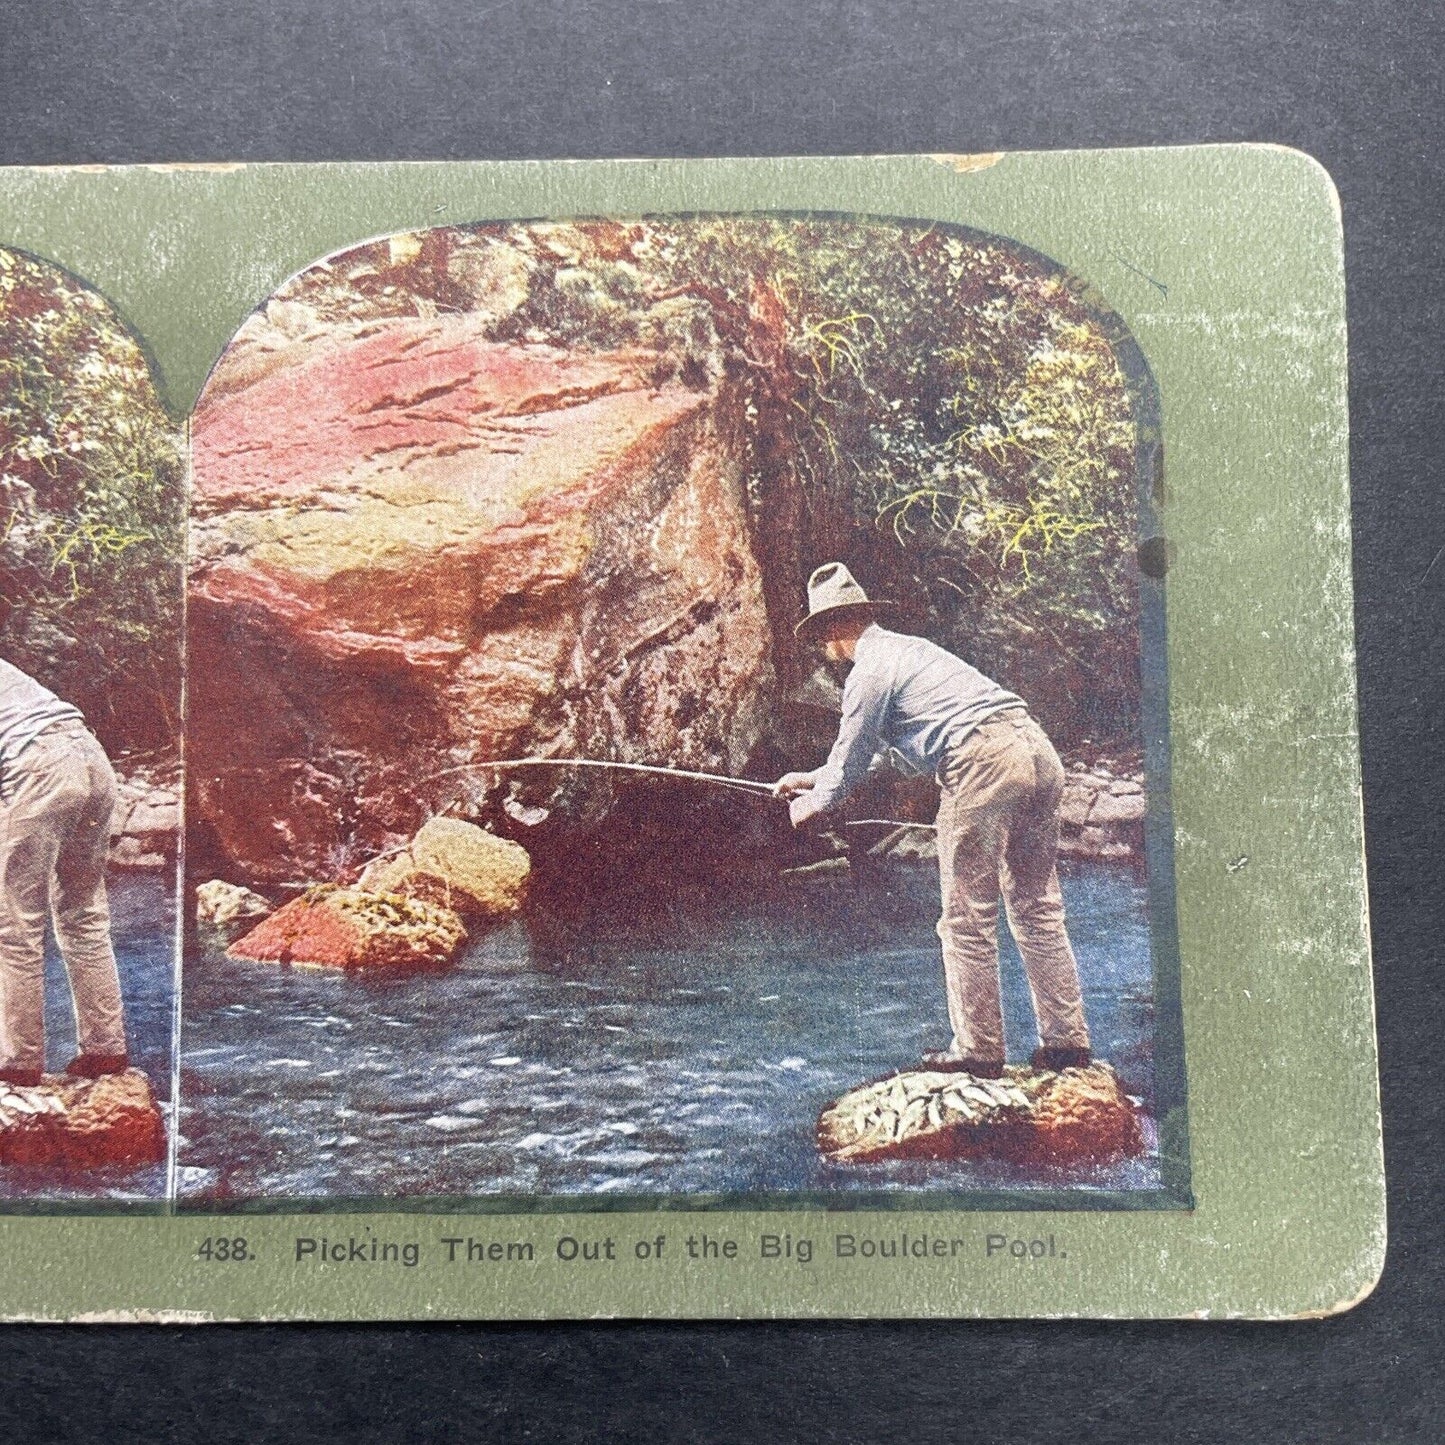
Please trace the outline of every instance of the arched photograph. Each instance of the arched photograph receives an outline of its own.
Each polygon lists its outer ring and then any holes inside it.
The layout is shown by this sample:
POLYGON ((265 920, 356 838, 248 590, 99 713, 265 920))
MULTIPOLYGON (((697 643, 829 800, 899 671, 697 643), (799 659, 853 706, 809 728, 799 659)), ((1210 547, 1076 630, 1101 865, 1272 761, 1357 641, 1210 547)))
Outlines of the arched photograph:
POLYGON ((177 1192, 205 1210, 359 1202, 651 1208, 664 1201, 1187 1208, 1188 1168, 1174 931, 1163 590, 1166 555, 1151 518, 1162 480, 1159 401, 1146 357, 1092 284, 1006 236, 885 216, 716 214, 442 226, 370 239, 307 265, 254 310, 214 366, 194 411, 186 595, 186 911, 177 1192))

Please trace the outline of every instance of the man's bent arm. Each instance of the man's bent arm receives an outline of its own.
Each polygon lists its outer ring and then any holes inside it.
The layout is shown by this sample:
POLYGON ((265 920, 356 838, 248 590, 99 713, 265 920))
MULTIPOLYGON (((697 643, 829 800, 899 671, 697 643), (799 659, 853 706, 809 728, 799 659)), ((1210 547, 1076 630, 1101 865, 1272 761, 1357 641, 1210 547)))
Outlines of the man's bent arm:
POLYGON ((838 735, 827 760, 814 774, 814 787, 794 798, 790 805, 790 818, 795 826, 842 803, 864 778, 881 746, 882 730, 888 707, 890 691, 886 675, 855 666, 844 685, 843 714, 838 735))

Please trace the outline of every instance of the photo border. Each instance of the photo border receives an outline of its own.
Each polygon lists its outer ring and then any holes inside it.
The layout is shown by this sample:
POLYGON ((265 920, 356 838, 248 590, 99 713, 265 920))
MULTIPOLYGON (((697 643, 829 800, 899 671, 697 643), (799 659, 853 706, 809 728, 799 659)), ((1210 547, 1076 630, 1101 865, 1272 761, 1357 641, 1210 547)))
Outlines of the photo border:
MULTIPOLYGON (((247 1197, 220 1208, 212 1201, 174 1196, 175 1212, 184 1214, 391 1213, 484 1214, 574 1212, 620 1213, 654 1210, 1085 1210, 1192 1209, 1187 1114, 1187 1079, 1181 1010, 1171 801, 1165 575, 1139 568, 1137 579, 1141 695, 1137 737, 1144 755, 1147 807, 1143 831, 1154 1027, 1151 1036, 1158 1186, 1134 1190, 1063 1183, 1012 1188, 921 1189, 915 1186, 866 1190, 819 1189, 586 1194, 404 1195, 395 1196, 301 1195, 284 1198, 247 1197)), ((1163 478, 1161 394, 1146 357, 1127 325, 1091 281, 1017 238, 931 217, 846 212, 757 210, 748 211, 616 212, 447 221, 447 227, 672 223, 765 216, 771 219, 904 228, 942 224, 980 246, 998 243, 1066 286, 1072 299, 1099 325, 1123 374, 1133 412, 1137 548, 1164 537, 1157 504, 1163 478)), ((393 232, 361 239, 315 258, 277 282, 240 323, 261 312, 276 293, 316 266, 391 239, 393 232)), ((182 920, 178 973, 178 1028, 184 1033, 183 979, 189 934, 182 920)), ((234 334, 207 371, 199 398, 229 351, 234 334)), ((172 1176, 176 1174, 179 1127, 172 1131, 172 1176)), ((185 1054, 177 1041, 177 1070, 185 1054)))

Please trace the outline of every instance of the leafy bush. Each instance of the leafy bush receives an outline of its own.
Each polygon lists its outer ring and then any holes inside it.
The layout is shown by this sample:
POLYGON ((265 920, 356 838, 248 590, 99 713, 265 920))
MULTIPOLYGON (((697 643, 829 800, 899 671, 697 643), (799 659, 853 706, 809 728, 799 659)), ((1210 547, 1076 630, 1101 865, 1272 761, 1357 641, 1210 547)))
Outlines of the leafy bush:
POLYGON ((618 226, 606 226, 606 248, 592 245, 590 224, 521 231, 533 259, 529 299, 498 328, 498 335, 595 345, 652 344, 673 358, 679 378, 697 385, 724 376, 741 391, 755 521, 762 549, 774 552, 769 575, 792 571, 776 602, 784 617, 797 608, 806 573, 835 554, 904 605, 905 617, 1022 692, 1066 741, 1134 731, 1139 694, 1136 485, 1141 442, 1136 389, 1148 383, 1122 367, 1115 323, 1058 267, 1002 240, 955 228, 857 220, 710 217, 637 224, 619 246, 618 226))
POLYGON ((184 466, 181 436, 159 404, 145 356, 104 299, 55 267, 0 248, 0 584, 14 607, 0 637, 3 654, 84 711, 111 751, 174 749, 179 727, 184 466))

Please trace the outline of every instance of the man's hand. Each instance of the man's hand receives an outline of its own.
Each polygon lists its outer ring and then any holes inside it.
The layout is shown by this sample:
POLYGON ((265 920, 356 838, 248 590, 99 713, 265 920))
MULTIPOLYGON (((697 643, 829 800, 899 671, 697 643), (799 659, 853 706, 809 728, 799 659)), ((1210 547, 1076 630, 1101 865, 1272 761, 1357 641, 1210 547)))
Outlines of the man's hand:
POLYGON ((772 793, 775 798, 790 800, 814 788, 815 780, 811 773, 793 772, 784 775, 772 785, 772 793))

